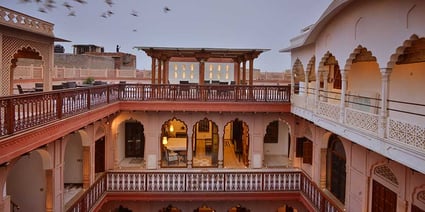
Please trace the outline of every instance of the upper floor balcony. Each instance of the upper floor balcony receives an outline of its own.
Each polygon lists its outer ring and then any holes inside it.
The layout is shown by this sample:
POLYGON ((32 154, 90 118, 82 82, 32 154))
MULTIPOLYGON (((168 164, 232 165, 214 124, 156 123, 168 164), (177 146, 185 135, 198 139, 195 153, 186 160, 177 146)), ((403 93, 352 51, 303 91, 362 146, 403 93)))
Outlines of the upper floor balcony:
MULTIPOLYGON (((424 63, 414 60, 414 55, 408 52, 409 48, 401 55, 391 68, 379 68, 376 60, 366 48, 359 46, 355 53, 350 69, 340 69, 332 54, 327 53, 320 64, 319 69, 315 74, 310 66, 307 72, 302 71, 300 60, 297 61, 293 73, 293 93, 291 97, 292 107, 292 113, 311 121, 318 125, 380 154, 393 159, 418 171, 425 173, 425 169, 417 164, 422 164, 425 160, 425 104, 421 89, 424 63)), ((412 38, 412 48, 420 48, 424 39, 412 38)))
POLYGON ((65 89, 43 92, 33 92, 19 95, 0 97, 0 136, 12 135, 33 128, 48 124, 86 112, 114 105, 114 110, 120 110, 167 111, 194 111, 217 112, 290 112, 290 88, 286 86, 258 86, 236 85, 203 85, 189 84, 185 85, 159 84, 109 84, 104 85, 65 89))

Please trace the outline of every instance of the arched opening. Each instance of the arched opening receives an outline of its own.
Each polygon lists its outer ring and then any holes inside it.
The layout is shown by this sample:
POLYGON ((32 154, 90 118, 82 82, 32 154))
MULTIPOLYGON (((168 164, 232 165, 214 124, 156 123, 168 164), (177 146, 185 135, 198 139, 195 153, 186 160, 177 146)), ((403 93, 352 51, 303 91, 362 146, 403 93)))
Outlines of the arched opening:
POLYGON ((337 136, 333 134, 329 139, 327 153, 327 169, 326 186, 329 191, 340 201, 344 204, 345 202, 346 178, 346 156, 344 147, 341 141, 337 136))
POLYGON ((36 91, 35 89, 37 86, 38 91, 42 91, 43 83, 43 63, 42 58, 39 52, 34 49, 30 47, 24 47, 17 51, 13 56, 10 69, 11 71, 10 75, 11 77, 11 94, 19 94, 27 92, 31 92, 36 91))
POLYGON ((144 127, 140 122, 133 120, 129 120, 125 122, 125 130, 124 151, 125 153, 124 157, 127 158, 144 158, 145 137, 144 134, 144 127))
POLYGON ((83 154, 84 150, 82 138, 80 133, 72 133, 66 137, 67 140, 64 153, 64 169, 63 173, 64 191, 64 204, 68 203, 75 195, 82 191, 83 185, 83 161, 84 157, 83 154))
MULTIPOLYGON (((355 74, 349 74, 347 80, 347 89, 346 98, 348 103, 347 105, 350 109, 354 109, 358 111, 369 113, 377 114, 379 106, 382 87, 381 82, 381 75, 379 65, 376 60, 371 51, 369 51, 364 47, 358 46, 350 56, 351 59, 348 61, 350 70, 346 70, 350 72, 355 72, 355 74)), ((355 114, 355 111, 348 110, 347 113, 349 115, 355 114)))
POLYGON ((104 172, 105 171, 106 151, 106 150, 105 132, 103 127, 99 127, 96 131, 95 136, 96 141, 95 142, 95 153, 94 158, 95 156, 95 162, 94 166, 95 170, 95 175, 97 175, 104 172))
POLYGON ((305 92, 306 85, 305 84, 305 75, 301 61, 297 58, 293 66, 293 72, 294 90, 294 94, 301 94, 305 92))
POLYGON ((224 133, 223 138, 224 136, 224 168, 244 168, 249 166, 249 132, 248 125, 244 122, 238 119, 236 119, 229 122, 225 125, 224 133))
POLYGON ((266 132, 264 136, 263 144, 264 158, 264 165, 267 167, 287 167, 289 164, 290 138, 290 132, 288 124, 277 120, 274 120, 267 125, 266 132))
POLYGON ((46 211, 46 198, 47 192, 53 192, 48 190, 48 183, 53 183, 48 181, 46 177, 47 173, 45 169, 43 159, 44 156, 37 151, 32 151, 20 157, 13 166, 8 175, 6 182, 6 192, 11 198, 11 204, 15 209, 19 208, 19 211, 46 211))
POLYGON ((194 208, 194 212, 216 212, 216 210, 212 208, 207 206, 208 205, 203 204, 205 205, 202 205, 202 206, 195 209, 194 208))
POLYGON ((185 123, 178 119, 174 118, 165 122, 162 126, 160 139, 161 153, 161 167, 186 167, 187 163, 187 144, 188 140, 187 131, 187 127, 185 123))
POLYGON ((250 212, 250 209, 247 208, 239 204, 229 209, 228 212, 250 212))
POLYGON ((318 75, 319 73, 319 88, 323 94, 318 93, 322 98, 322 102, 327 102, 332 104, 336 104, 340 102, 341 88, 342 83, 341 78, 341 74, 337 59, 336 60, 335 56, 328 52, 322 59, 320 65, 318 75))
POLYGON ((377 165, 373 170, 372 181, 371 190, 372 188, 371 194, 372 198, 371 205, 371 211, 374 212, 384 211, 387 212, 397 212, 397 193, 399 185, 398 180, 394 173, 387 164, 377 165))
POLYGON ((196 123, 193 128, 193 133, 192 137, 193 143, 193 167, 217 167, 218 165, 219 136, 218 131, 218 126, 212 121, 206 118, 204 118, 196 123))
MULTIPOLYGON (((388 133, 394 136, 393 138, 409 145, 413 145, 419 149, 423 149, 420 142, 421 138, 416 136, 413 139, 419 142, 410 142, 402 133, 406 130, 402 129, 408 127, 408 124, 404 123, 402 125, 397 121, 402 120, 409 120, 409 125, 414 123, 423 123, 423 116, 417 114, 425 114, 425 100, 422 92, 417 92, 423 89, 423 84, 425 80, 425 37, 420 37, 413 35, 400 50, 403 49, 402 53, 398 56, 391 73, 389 86, 388 99, 389 99, 388 106, 389 107, 388 114, 395 121, 391 121, 395 127, 390 128, 392 132, 388 133)), ((417 127, 424 128, 420 124, 416 124, 411 127, 415 128, 417 127)))
POLYGON ((96 175, 104 172, 105 170, 105 138, 103 135, 102 137, 95 141, 95 165, 94 163, 95 169, 95 173, 96 175))

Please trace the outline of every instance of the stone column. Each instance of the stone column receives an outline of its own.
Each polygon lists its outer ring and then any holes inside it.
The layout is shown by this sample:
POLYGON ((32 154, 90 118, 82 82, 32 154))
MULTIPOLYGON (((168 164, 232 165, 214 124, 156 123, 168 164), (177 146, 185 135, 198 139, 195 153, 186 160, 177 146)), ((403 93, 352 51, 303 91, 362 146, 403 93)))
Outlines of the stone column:
POLYGON ((90 150, 90 146, 83 146, 83 189, 88 189, 90 186, 90 178, 91 164, 90 150))
POLYGON ((305 78, 304 79, 305 86, 304 87, 304 91, 306 98, 307 101, 308 92, 309 76, 308 77, 309 73, 310 72, 306 71, 304 73, 305 78))
POLYGON ((218 168, 223 168, 224 154, 224 136, 220 136, 219 140, 218 149, 218 168))
POLYGON ((193 160, 193 144, 192 137, 188 137, 187 150, 187 155, 186 159, 187 161, 187 168, 192 168, 193 160))
POLYGON ((321 69, 320 71, 319 69, 316 74, 315 92, 314 110, 315 113, 317 113, 319 101, 320 101, 320 89, 321 91, 320 85, 320 81, 322 73, 321 69))
POLYGON ((158 59, 158 77, 157 84, 161 84, 162 80, 163 64, 163 60, 159 59, 158 59))
POLYGON ((327 102, 329 100, 327 99, 328 93, 328 82, 329 70, 325 70, 323 73, 324 86, 323 89, 324 93, 323 91, 323 96, 322 98, 323 102, 327 102))
POLYGON ((168 84, 169 74, 169 58, 166 58, 164 61, 163 79, 162 84, 168 84))
POLYGON ((339 119, 340 123, 344 123, 345 115, 345 110, 346 106, 345 101, 346 97, 347 85, 347 74, 348 74, 346 70, 341 69, 340 71, 341 75, 341 88, 340 105, 340 115, 339 119))
POLYGON ((247 60, 243 59, 242 64, 243 65, 242 70, 242 84, 244 84, 245 86, 246 82, 246 61, 247 60))
POLYGON ((249 85, 253 85, 253 77, 254 63, 253 65, 254 61, 254 58, 251 57, 249 60, 249 85))
POLYGON ((205 59, 203 58, 198 58, 199 64, 199 85, 203 85, 204 84, 205 76, 205 59))
POLYGON ((389 89, 389 85, 390 75, 393 69, 389 68, 381 68, 380 73, 381 71, 381 104, 380 102, 381 108, 378 123, 378 135, 382 138, 386 138, 387 136, 386 128, 388 116, 388 107, 389 89))
POLYGON ((46 170, 45 171, 46 182, 45 189, 46 187, 45 194, 45 206, 46 212, 51 212, 55 211, 53 209, 53 171, 52 169, 48 169, 46 170))
POLYGON ((156 58, 152 56, 151 72, 151 84, 155 84, 156 72, 156 58))

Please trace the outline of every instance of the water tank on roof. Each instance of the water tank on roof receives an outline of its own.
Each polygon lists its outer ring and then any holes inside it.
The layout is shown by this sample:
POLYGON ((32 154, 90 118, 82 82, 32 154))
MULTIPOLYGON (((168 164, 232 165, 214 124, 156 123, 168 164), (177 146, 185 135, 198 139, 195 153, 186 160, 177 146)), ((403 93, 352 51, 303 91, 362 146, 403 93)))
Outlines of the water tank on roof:
POLYGON ((54 46, 54 53, 65 53, 65 48, 61 45, 58 44, 54 46))

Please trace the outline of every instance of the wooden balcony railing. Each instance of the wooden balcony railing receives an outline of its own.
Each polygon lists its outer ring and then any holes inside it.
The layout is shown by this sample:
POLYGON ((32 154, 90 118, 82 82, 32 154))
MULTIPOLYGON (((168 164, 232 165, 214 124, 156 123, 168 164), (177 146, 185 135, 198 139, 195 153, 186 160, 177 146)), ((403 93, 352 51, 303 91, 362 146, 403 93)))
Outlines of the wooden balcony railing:
POLYGON ((71 212, 84 211, 89 211, 109 192, 116 194, 120 192, 137 194, 137 192, 144 193, 173 192, 177 193, 188 192, 235 192, 242 193, 247 192, 251 193, 256 192, 300 192, 316 211, 329 212, 343 211, 343 208, 338 208, 337 204, 324 194, 309 178, 299 171, 290 170, 286 171, 282 170, 252 170, 250 171, 244 170, 240 172, 235 171, 229 172, 217 170, 219 171, 200 172, 195 170, 189 170, 186 172, 155 171, 139 172, 108 172, 103 175, 75 202, 66 210, 71 212))
POLYGON ((286 86, 239 86, 233 85, 219 86, 181 85, 163 85, 141 84, 113 84, 71 89, 67 89, 44 92, 37 92, 26 94, 11 96, 0 97, 0 136, 8 135, 65 118, 79 114, 116 101, 172 101, 237 102, 289 103, 290 99, 290 87, 286 86))

